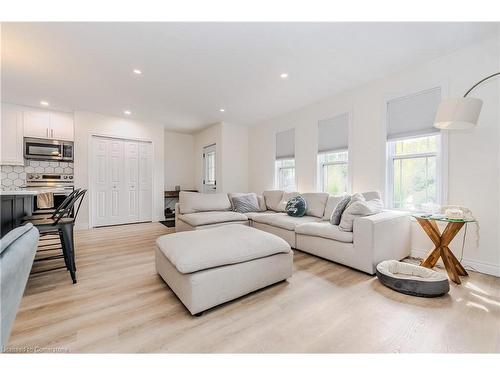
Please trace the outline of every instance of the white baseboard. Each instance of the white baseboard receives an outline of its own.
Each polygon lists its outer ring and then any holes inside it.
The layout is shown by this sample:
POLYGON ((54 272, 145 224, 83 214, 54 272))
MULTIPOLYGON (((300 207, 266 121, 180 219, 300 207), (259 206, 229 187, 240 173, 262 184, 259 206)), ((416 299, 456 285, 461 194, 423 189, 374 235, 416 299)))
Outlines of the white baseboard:
MULTIPOLYGON (((466 269, 468 268, 474 271, 498 277, 500 277, 500 265, 495 264, 491 263, 482 262, 467 258, 463 258, 461 263, 466 269)), ((419 258, 425 258, 429 252, 429 250, 415 249, 411 249, 411 256, 419 258)), ((444 266, 441 259, 437 262, 442 266, 444 266)))

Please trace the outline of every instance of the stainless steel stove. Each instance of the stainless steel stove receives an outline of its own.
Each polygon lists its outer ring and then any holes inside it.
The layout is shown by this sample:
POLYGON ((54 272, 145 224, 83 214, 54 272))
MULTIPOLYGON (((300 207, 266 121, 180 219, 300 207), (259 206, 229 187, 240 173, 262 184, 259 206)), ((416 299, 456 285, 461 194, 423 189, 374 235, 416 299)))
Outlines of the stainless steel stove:
POLYGON ((44 173, 28 173, 26 181, 26 190, 47 190, 59 195, 66 195, 72 192, 74 188, 73 174, 44 173))
MULTIPOLYGON (((74 188, 74 180, 72 174, 44 173, 28 173, 26 181, 26 190, 35 190, 40 193, 49 192, 54 194, 54 207, 58 207, 64 200, 66 196, 73 192, 74 188)), ((37 196, 35 196, 34 201, 35 207, 38 207, 37 200, 37 196)))

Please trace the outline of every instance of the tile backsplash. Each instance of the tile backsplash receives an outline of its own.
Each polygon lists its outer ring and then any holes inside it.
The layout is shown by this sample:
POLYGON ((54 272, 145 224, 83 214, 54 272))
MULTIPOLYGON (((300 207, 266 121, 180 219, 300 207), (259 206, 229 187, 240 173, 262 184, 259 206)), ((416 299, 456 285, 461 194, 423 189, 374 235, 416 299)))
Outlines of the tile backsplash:
POLYGON ((25 186, 27 174, 34 173, 58 173, 73 174, 73 163, 49 161, 36 161, 30 160, 25 162, 25 166, 13 166, 3 165, 0 167, 1 171, 1 190, 14 190, 25 186))

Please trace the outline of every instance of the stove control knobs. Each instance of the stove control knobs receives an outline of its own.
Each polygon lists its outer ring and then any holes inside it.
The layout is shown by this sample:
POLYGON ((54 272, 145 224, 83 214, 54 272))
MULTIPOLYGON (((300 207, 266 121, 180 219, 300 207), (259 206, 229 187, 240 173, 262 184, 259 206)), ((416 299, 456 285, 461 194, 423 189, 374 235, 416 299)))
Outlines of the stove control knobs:
POLYGON ((70 174, 69 179, 73 179, 73 175, 71 175, 70 174))

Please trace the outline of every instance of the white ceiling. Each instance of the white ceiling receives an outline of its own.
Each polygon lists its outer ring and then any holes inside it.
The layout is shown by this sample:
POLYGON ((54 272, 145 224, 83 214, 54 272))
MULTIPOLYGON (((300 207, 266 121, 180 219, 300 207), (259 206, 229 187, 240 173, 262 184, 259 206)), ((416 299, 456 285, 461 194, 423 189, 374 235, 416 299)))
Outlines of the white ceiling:
POLYGON ((126 108, 132 111, 131 118, 163 124, 167 128, 189 132, 219 121, 248 125, 273 117, 398 70, 437 57, 462 46, 487 37, 497 31, 496 23, 3 23, 2 28, 2 55, 1 80, 3 101, 38 106, 41 99, 49 101, 52 108, 64 110, 85 110, 120 116, 126 108), (142 77, 132 74, 134 67, 143 70, 142 77), (283 80, 278 76, 283 72, 289 72, 289 79, 283 80), (226 109, 225 113, 218 112, 221 107, 226 109))

